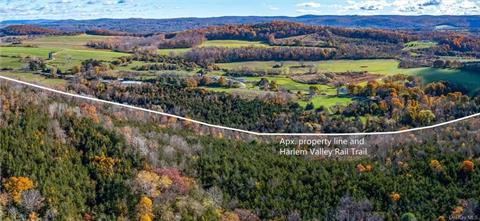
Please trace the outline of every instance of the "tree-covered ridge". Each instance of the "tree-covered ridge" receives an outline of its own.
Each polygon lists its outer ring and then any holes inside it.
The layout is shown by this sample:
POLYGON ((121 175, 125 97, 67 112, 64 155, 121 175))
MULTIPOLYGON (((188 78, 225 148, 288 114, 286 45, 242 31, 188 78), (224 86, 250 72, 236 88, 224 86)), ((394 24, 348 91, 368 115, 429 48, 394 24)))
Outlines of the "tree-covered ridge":
POLYGON ((121 122, 124 116, 120 112, 113 116, 107 111, 88 103, 66 101, 57 97, 48 98, 42 94, 2 84, 0 88, 0 169, 0 220, 171 220, 175 217, 180 217, 184 220, 218 220, 228 217, 238 218, 237 213, 221 208, 211 193, 203 190, 189 174, 194 170, 185 161, 197 155, 201 147, 190 148, 191 143, 181 136, 166 133, 156 126, 157 131, 139 132, 138 128, 121 122), (183 156, 179 158, 177 153, 183 156))

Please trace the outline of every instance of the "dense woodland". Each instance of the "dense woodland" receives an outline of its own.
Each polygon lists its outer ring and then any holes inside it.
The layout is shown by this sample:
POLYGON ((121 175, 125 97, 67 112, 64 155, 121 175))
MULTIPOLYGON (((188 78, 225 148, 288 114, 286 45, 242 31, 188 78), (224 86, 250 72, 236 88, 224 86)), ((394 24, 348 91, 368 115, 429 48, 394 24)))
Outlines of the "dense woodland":
POLYGON ((268 219, 293 220, 360 220, 411 220, 415 218, 422 220, 445 220, 451 217, 473 217, 479 214, 478 181, 480 177, 478 166, 479 121, 474 120, 457 125, 409 135, 397 144, 389 143, 385 137, 370 137, 372 158, 346 160, 319 160, 300 157, 278 157, 277 145, 255 141, 249 142, 198 135, 191 137, 189 124, 179 124, 186 129, 165 129, 172 121, 152 120, 142 113, 129 113, 85 103, 76 104, 56 97, 6 85, 1 86, 2 105, 0 134, 2 138, 0 143, 2 187, 0 197, 0 216, 3 220, 36 219, 54 220, 61 219, 81 219, 85 220, 108 219, 170 220, 177 216, 182 220, 251 220, 268 219))
POLYGON ((171 220, 178 216, 183 220, 237 220, 241 218, 257 216, 244 208, 229 210, 222 208, 217 198, 219 193, 202 189, 191 176, 194 170, 191 160, 203 147, 194 140, 189 140, 175 132, 169 133, 155 125, 146 132, 136 126, 143 122, 131 122, 125 118, 127 113, 118 112, 113 117, 110 110, 102 110, 91 104, 85 103, 74 104, 54 98, 47 99, 45 94, 14 88, 9 85, 2 84, 0 88, 1 105, 0 130, 1 183, 0 194, 0 220, 22 220, 171 220))

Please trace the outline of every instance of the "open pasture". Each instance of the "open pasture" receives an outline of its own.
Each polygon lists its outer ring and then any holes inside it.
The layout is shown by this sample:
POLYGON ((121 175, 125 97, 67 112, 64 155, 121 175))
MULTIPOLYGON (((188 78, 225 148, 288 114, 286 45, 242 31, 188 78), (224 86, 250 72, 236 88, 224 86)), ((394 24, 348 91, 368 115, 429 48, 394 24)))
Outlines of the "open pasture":
POLYGON ((372 59, 370 60, 338 60, 316 61, 259 61, 245 62, 223 63, 218 64, 222 69, 234 70, 245 69, 267 71, 280 71, 286 74, 296 74, 314 71, 319 72, 337 72, 360 71, 366 71, 375 74, 391 75, 392 74, 410 74, 415 70, 409 69, 404 69, 398 68, 399 61, 391 59, 372 59))
POLYGON ((62 36, 49 36, 41 37, 29 40, 23 42, 23 44, 28 45, 33 45, 42 48, 58 48, 79 49, 90 49, 85 45, 90 41, 96 41, 105 40, 111 36, 104 36, 92 35, 80 34, 82 35, 62 36))
POLYGON ((62 88, 66 85, 66 81, 62 79, 50 79, 45 77, 38 74, 37 74, 26 72, 3 71, 2 71, 0 71, 0 76, 3 76, 12 78, 17 79, 23 81, 39 84, 50 87, 57 88, 62 88))
POLYGON ((94 59, 104 61, 110 61, 114 59, 119 57, 129 55, 126 53, 108 51, 91 49, 87 50, 80 49, 58 48, 27 47, 0 47, 0 55, 4 56, 17 57, 25 57, 30 56, 39 57, 44 59, 48 59, 48 54, 53 51, 53 59, 45 61, 50 65, 53 65, 62 70, 67 70, 74 66, 79 64, 83 61, 89 59, 94 59))

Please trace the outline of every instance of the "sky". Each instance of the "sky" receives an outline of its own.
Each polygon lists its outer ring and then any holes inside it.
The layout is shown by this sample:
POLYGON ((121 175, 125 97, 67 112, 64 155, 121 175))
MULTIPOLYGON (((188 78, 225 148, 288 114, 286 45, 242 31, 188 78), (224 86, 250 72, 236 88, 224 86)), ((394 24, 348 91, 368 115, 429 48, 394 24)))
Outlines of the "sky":
POLYGON ((84 19, 107 18, 164 18, 197 17, 238 16, 256 15, 261 16, 298 16, 307 14, 324 15, 418 15, 480 15, 480 0, 315 0, 204 0, 0 0, 0 20, 49 19, 84 19))

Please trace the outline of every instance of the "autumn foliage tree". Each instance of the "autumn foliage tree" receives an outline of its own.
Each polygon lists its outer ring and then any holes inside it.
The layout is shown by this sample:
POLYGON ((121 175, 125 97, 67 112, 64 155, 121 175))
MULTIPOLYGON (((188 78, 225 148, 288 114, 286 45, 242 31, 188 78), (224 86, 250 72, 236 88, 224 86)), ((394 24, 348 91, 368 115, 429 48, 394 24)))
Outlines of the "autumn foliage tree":
POLYGON ((3 186, 5 189, 12 197, 16 203, 20 203, 21 199, 21 196, 22 192, 33 188, 34 186, 33 181, 27 177, 19 177, 13 176, 3 181, 3 186))

